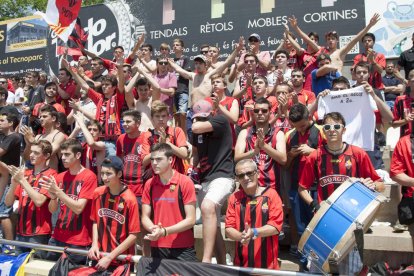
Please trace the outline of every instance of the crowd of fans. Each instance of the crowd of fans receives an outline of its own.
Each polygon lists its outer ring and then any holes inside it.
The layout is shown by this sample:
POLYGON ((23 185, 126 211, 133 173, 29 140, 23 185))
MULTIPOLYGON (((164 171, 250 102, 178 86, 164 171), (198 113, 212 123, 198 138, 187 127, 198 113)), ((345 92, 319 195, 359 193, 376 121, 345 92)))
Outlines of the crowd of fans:
MULTIPOLYGON (((368 31, 381 19, 376 13, 366 26, 344 47, 337 48, 339 36, 334 30, 325 34, 326 46, 319 45, 319 35, 313 32, 306 34, 298 25, 296 18, 290 18, 282 42, 273 54, 260 49, 261 39, 259 34, 251 34, 246 41, 241 36, 233 52, 223 61, 219 60, 220 49, 213 45, 202 45, 200 54, 192 61, 183 53, 184 43, 180 38, 160 45, 158 56, 153 57, 153 46, 145 43, 145 35, 141 36, 127 58, 121 45, 113 48, 114 60, 104 59, 83 48, 81 57, 62 56, 57 77, 31 71, 22 76, 0 76, 0 216, 3 235, 6 239, 86 249, 98 269, 111 268, 118 254, 135 254, 137 247, 144 256, 196 262, 193 226, 202 222, 203 238, 202 262, 211 262, 213 257, 221 264, 226 263, 226 252, 220 226, 225 209, 225 232, 227 237, 236 242, 234 265, 278 269, 278 240, 283 237, 283 223, 291 225, 291 251, 296 254, 298 239, 322 202, 348 177, 358 177, 370 189, 382 192, 386 175, 381 150, 387 127, 400 127, 401 135, 391 167, 391 176, 404 186, 404 196, 411 197, 414 173, 411 155, 414 85, 413 48, 403 53, 396 66, 381 53, 373 51, 376 36, 368 31), (326 99, 348 91, 359 91, 368 104, 353 103, 354 108, 341 112, 326 99), (350 79, 343 77, 345 56, 360 41, 364 47, 360 54, 355 56, 350 79), (360 128, 348 127, 347 112, 355 115, 358 109, 363 109, 360 128), (360 132, 366 132, 369 141, 358 141, 360 132), (305 48, 298 44, 297 38, 304 39, 305 48), (398 73, 402 67, 406 77, 398 73)), ((38 257, 57 261, 59 253, 38 251, 38 257)), ((19 253, 30 249, 3 245, 3 252, 19 253)), ((86 257, 78 255, 77 262, 85 263, 86 257)))

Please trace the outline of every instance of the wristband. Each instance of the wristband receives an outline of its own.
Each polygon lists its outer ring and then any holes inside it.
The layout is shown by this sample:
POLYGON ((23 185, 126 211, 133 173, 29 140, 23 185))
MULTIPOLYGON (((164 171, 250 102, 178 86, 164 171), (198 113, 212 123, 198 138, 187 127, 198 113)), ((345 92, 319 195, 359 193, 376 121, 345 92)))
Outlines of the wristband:
POLYGON ((252 231, 253 229, 253 237, 256 238, 257 238, 259 234, 257 228, 253 228, 252 231))
POLYGON ((167 235, 167 231, 166 228, 162 227, 164 228, 162 228, 164 232, 164 237, 168 236, 167 235))

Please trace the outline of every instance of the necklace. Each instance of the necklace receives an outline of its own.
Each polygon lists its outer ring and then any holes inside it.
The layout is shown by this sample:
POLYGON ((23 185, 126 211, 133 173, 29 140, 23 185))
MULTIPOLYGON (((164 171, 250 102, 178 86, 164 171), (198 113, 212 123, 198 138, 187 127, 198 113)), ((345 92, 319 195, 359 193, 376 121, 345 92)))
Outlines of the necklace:
POLYGON ((344 145, 342 145, 340 149, 336 150, 331 149, 327 146, 326 146, 328 151, 332 154, 334 155, 338 155, 342 153, 343 151, 344 145))

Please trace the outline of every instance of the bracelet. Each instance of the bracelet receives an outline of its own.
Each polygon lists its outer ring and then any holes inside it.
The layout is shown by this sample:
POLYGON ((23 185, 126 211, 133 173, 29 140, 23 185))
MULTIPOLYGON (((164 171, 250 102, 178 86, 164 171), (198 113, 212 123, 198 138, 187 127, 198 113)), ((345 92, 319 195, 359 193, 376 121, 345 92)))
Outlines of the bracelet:
POLYGON ((257 228, 253 228, 252 231, 253 231, 253 235, 256 239, 257 238, 259 234, 257 228))
POLYGON ((164 232, 164 237, 168 236, 167 235, 167 231, 166 228, 162 227, 164 228, 162 228, 164 232))

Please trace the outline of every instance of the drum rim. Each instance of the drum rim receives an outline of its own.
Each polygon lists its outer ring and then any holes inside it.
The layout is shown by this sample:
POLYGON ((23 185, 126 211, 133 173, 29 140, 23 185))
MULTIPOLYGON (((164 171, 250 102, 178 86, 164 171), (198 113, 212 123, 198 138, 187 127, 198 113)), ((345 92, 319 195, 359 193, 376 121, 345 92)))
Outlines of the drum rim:
MULTIPOLYGON (((306 228, 298 244, 298 248, 299 252, 303 253, 304 246, 306 245, 313 231, 334 202, 341 196, 343 192, 356 182, 361 182, 359 178, 350 177, 337 188, 326 201, 323 201, 318 212, 318 217, 315 221, 313 218, 306 228)), ((340 258, 347 255, 352 248, 351 244, 355 243, 355 238, 352 232, 356 229, 356 225, 354 222, 342 235, 340 241, 332 250, 322 265, 322 269, 327 272, 329 272, 329 260, 334 252, 339 252, 339 248, 343 249, 347 248, 342 254, 340 258)), ((365 221, 363 225, 363 232, 365 233, 374 220, 381 204, 384 200, 384 196, 378 192, 373 201, 368 204, 355 220, 360 222, 365 221)))

